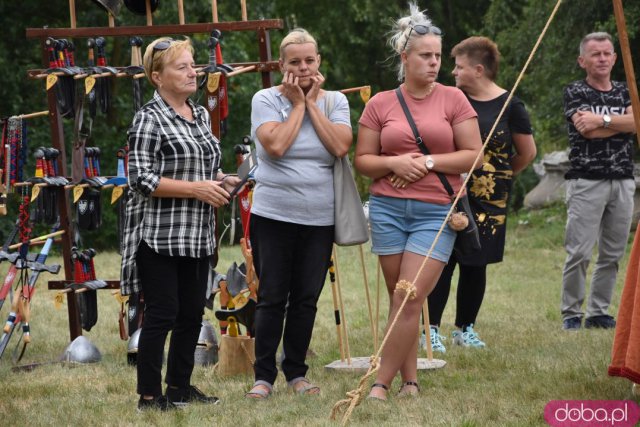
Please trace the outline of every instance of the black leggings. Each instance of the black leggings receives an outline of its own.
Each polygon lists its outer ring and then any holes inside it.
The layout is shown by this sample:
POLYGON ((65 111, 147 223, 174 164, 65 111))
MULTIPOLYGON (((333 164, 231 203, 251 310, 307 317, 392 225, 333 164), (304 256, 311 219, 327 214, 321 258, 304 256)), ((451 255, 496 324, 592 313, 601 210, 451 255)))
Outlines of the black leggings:
MULTIPOLYGON (((465 327, 476 322, 476 318, 482 303, 486 287, 486 265, 480 266, 459 265, 459 276, 457 292, 455 325, 460 328, 465 327)), ((457 261, 455 254, 452 254, 448 263, 445 267, 434 289, 428 297, 429 319, 431 325, 440 326, 442 315, 448 300, 451 286, 451 280, 457 261)))

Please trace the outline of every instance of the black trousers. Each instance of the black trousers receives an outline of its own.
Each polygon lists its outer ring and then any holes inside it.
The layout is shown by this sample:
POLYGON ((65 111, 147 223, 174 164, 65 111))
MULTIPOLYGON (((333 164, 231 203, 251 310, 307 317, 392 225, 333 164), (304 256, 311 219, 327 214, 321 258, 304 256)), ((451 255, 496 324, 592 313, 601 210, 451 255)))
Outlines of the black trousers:
POLYGON ((151 250, 143 240, 139 247, 136 259, 145 300, 145 308, 143 324, 139 340, 137 362, 138 385, 137 390, 139 394, 157 396, 162 394, 161 376, 164 348, 168 333, 172 330, 167 361, 165 381, 170 386, 185 387, 189 386, 194 364, 194 356, 204 311, 209 262, 207 258, 198 259, 186 257, 176 257, 161 255, 151 250))
MULTIPOLYGON (((472 266, 460 264, 456 306, 456 317, 455 324, 459 329, 475 323, 479 311, 484 297, 486 286, 486 265, 480 266, 472 266)), ((454 253, 445 267, 434 289, 428 297, 429 318, 431 325, 440 325, 442 316, 448 300, 451 286, 452 277, 457 261, 456 257, 454 253)))
POLYGON ((312 334, 317 308, 317 302, 325 281, 331 255, 334 233, 334 226, 309 226, 273 220, 251 214, 250 233, 255 266, 260 282, 255 320, 255 344, 256 358, 254 366, 255 379, 274 384, 277 376, 276 354, 279 343, 282 337, 285 357, 282 363, 282 369, 287 381, 305 376, 308 369, 305 360, 312 334))

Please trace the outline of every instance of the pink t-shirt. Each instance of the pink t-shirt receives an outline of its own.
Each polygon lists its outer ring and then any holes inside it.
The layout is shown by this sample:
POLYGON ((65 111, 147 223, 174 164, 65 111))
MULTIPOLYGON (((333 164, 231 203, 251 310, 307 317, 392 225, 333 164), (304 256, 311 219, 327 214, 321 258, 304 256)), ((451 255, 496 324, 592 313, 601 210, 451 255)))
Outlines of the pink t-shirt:
MULTIPOLYGON (((460 89, 437 84, 431 94, 423 99, 416 99, 406 92, 402 86, 402 92, 419 132, 431 154, 453 153, 456 149, 454 141, 452 125, 478 116, 460 89)), ((413 152, 420 153, 410 126, 394 91, 390 90, 378 93, 367 103, 358 124, 380 133, 381 156, 392 156, 413 152)), ((370 193, 374 195, 414 199, 430 203, 445 204, 450 203, 451 199, 435 173, 430 171, 426 176, 402 189, 393 187, 386 177, 377 179, 370 185, 370 193)), ((460 174, 446 175, 455 193, 459 191, 462 181, 460 174)))

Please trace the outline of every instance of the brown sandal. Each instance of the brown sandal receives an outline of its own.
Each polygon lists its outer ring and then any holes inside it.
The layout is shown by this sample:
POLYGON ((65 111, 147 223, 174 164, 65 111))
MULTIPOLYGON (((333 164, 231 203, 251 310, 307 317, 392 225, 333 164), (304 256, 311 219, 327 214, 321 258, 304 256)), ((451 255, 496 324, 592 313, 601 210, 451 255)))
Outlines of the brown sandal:
MULTIPOLYGON (((371 388, 372 390, 375 388, 381 388, 385 390, 385 393, 389 391, 389 387, 384 384, 380 383, 374 383, 371 388)), ((388 401, 386 397, 383 398, 375 396, 374 396, 370 394, 367 396, 367 400, 386 401, 388 401)))
POLYGON ((419 394, 420 390, 419 384, 415 381, 405 381, 401 386, 398 392, 398 397, 401 397, 416 396, 419 394), (415 392, 414 390, 406 390, 405 387, 414 387, 416 388, 415 392))

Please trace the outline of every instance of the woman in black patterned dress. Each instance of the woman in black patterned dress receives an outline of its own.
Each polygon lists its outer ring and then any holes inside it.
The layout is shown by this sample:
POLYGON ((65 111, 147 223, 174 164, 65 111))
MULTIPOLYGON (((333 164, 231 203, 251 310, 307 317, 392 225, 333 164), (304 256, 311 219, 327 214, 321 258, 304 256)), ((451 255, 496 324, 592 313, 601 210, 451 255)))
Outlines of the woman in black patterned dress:
MULTIPOLYGON (((522 101, 513 96, 484 151, 483 167, 474 171, 467 185, 467 190, 474 217, 479 229, 482 250, 471 256, 452 255, 435 288, 428 298, 430 315, 432 348, 443 353, 446 351, 439 330, 441 318, 449 296, 452 275, 456 264, 460 264, 455 324, 458 329, 453 332, 453 343, 465 347, 483 348, 485 344, 473 329, 485 292, 487 264, 502 262, 504 251, 508 202, 513 176, 524 170, 537 154, 528 114, 522 101)), ((487 37, 470 37, 457 44, 451 51, 456 63, 453 72, 458 88, 462 89, 477 113, 482 137, 484 142, 510 93, 495 83, 500 57, 497 45, 487 37)))

